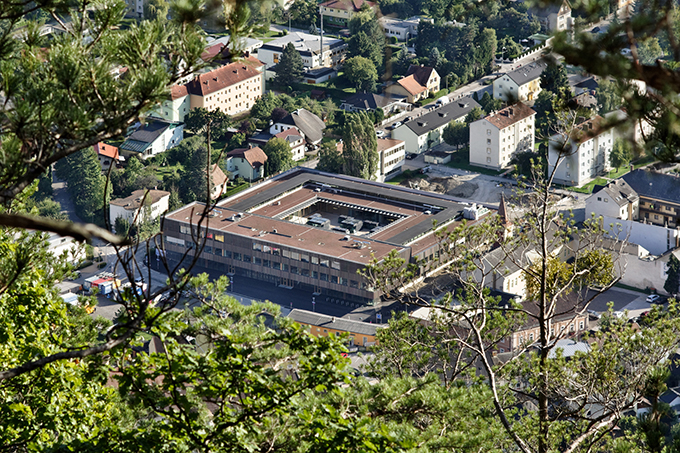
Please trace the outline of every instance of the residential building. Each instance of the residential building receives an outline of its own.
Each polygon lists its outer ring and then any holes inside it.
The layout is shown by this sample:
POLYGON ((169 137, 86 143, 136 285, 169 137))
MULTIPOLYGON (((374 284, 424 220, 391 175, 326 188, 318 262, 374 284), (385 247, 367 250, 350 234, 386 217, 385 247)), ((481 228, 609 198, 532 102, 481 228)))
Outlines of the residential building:
POLYGON ((382 182, 401 173, 405 160, 406 155, 405 148, 405 142, 401 140, 378 138, 377 141, 377 150, 379 154, 379 165, 378 174, 375 176, 377 181, 382 182))
POLYGON ((513 156, 520 152, 533 151, 534 147, 534 126, 536 111, 520 102, 497 111, 491 113, 485 117, 470 124, 469 161, 473 165, 499 170, 508 166, 513 156))
POLYGON ((183 133, 184 123, 166 121, 149 117, 146 123, 126 138, 124 142, 119 148, 119 152, 126 156, 135 155, 141 159, 145 160, 176 146, 183 140, 183 133))
POLYGON ((342 27, 346 27, 353 16, 361 10, 362 6, 367 5, 373 9, 377 9, 377 3, 365 0, 330 0, 319 4, 319 13, 324 17, 326 23, 333 26, 342 27))
POLYGON ((126 5, 128 10, 127 15, 137 18, 142 19, 144 15, 144 0, 125 0, 126 5))
POLYGON ((521 67, 503 75, 494 80, 493 85, 493 96, 506 102, 527 101, 531 101, 535 100, 541 90, 540 81, 541 74, 547 65, 545 61, 540 60, 521 67))
POLYGON ((197 232, 196 217, 189 213, 204 209, 201 203, 192 203, 166 216, 163 228, 163 243, 169 260, 175 264, 193 244, 192 233, 207 238, 198 264, 214 271, 249 277, 260 281, 275 290, 279 287, 293 287, 309 291, 310 297, 327 297, 342 305, 373 303, 380 300, 382 293, 356 272, 374 260, 380 261, 395 253, 407 262, 418 265, 423 276, 428 275, 431 262, 438 255, 441 244, 433 226, 434 222, 440 228, 455 228, 460 224, 465 206, 447 196, 341 175, 330 174, 302 167, 297 167, 219 202, 197 232))
POLYGON ((211 199, 215 200, 221 196, 226 193, 228 180, 227 176, 218 164, 214 164, 211 173, 211 181, 213 185, 213 188, 211 192, 211 199))
POLYGON ((609 157, 613 146, 614 138, 614 129, 603 127, 604 119, 598 115, 579 124, 569 137, 564 134, 556 134, 550 138, 548 157, 549 173, 557 164, 557 169, 554 174, 554 183, 572 186, 580 186, 589 182, 601 173, 611 169, 609 157))
POLYGON ((392 138, 405 141, 405 152, 412 153, 422 153, 428 150, 432 147, 441 143, 443 130, 451 121, 464 121, 466 115, 473 109, 481 106, 469 96, 452 101, 396 128, 392 133, 392 138))
POLYGON ((279 121, 271 125, 269 130, 270 134, 275 135, 287 129, 295 127, 302 133, 307 143, 314 146, 319 144, 323 138, 323 131, 326 127, 325 123, 317 116, 305 109, 301 108, 289 114, 279 121))
POLYGON ((595 186, 591 195, 586 200, 586 219, 593 213, 597 216, 603 216, 617 219, 628 220, 637 220, 639 216, 640 198, 636 191, 623 179, 619 178, 608 183, 604 186, 595 186))
POLYGON ((110 201, 110 224, 114 226, 117 218, 122 218, 126 220, 131 224, 138 224, 158 218, 168 210, 170 193, 162 190, 136 190, 128 197, 120 199, 115 199, 110 201))
POLYGON ((237 62, 231 63, 209 72, 197 76, 190 82, 186 84, 190 99, 190 109, 201 107, 210 110, 218 109, 228 115, 234 116, 250 110, 258 98, 262 96, 264 89, 264 80, 263 75, 259 68, 263 66, 261 62, 252 56, 237 62))
POLYGON ((315 312, 298 309, 294 309, 286 316, 301 325, 309 328, 309 332, 316 337, 335 335, 348 335, 348 347, 361 346, 373 346, 376 342, 377 330, 384 327, 378 324, 346 319, 346 318, 330 316, 315 312))
POLYGON ((263 45, 258 51, 258 59, 264 63, 267 69, 277 64, 285 48, 290 42, 300 54, 302 58, 305 70, 323 67, 330 67, 334 68, 344 61, 347 45, 343 40, 325 37, 299 32, 293 32, 281 37, 273 40, 263 45), (323 55, 319 52, 323 45, 323 55))
MULTIPOLYGON (((209 40, 201 58, 205 62, 211 62, 217 60, 222 61, 231 57, 234 49, 230 45, 230 36, 226 36, 221 38, 209 40)), ((263 45, 263 41, 254 38, 246 37, 240 37, 237 43, 237 47, 238 55, 242 54, 249 55, 254 53, 263 45)))
POLYGON ((108 171, 112 164, 114 165, 119 162, 120 158, 118 148, 114 146, 107 144, 103 142, 99 142, 93 147, 98 156, 98 160, 101 166, 103 171, 108 171))
POLYGON ((411 110, 411 105, 406 102, 406 98, 402 96, 389 96, 371 93, 357 93, 341 103, 340 109, 353 113, 362 111, 367 112, 372 112, 379 108, 383 110, 384 114, 387 115, 400 110, 411 110))
POLYGON ((550 34, 555 32, 559 32, 571 29, 573 25, 572 23, 571 8, 566 0, 565 0, 560 4, 549 4, 542 8, 536 7, 529 8, 529 15, 536 18, 541 25, 542 31, 550 34))
MULTIPOLYGON (((392 139, 377 138, 377 150, 379 158, 378 168, 373 176, 374 180, 382 182, 401 173, 402 167, 405 162, 406 155, 404 141, 392 139)), ((342 154, 344 146, 342 142, 338 142, 336 146, 338 153, 342 154)))
POLYGON ((397 38, 398 41, 406 41, 418 35, 418 28, 420 21, 419 17, 415 16, 405 20, 392 18, 384 16, 379 18, 379 22, 384 31, 386 36, 389 38, 393 36, 397 38))
POLYGON ((227 169, 230 179, 241 177, 249 181, 255 181, 264 178, 264 165, 267 160, 267 156, 261 148, 257 147, 245 148, 235 149, 227 153, 227 169))
POLYGON ((163 102, 161 106, 151 112, 150 115, 155 117, 174 122, 183 122, 186 115, 189 111, 191 107, 189 94, 185 85, 176 85, 171 88, 170 99, 163 102))
POLYGON ((434 68, 421 66, 411 65, 406 76, 396 82, 389 85, 385 88, 384 92, 393 96, 402 96, 406 98, 407 102, 414 103, 429 96, 439 91, 441 78, 434 68))
POLYGON ((305 72, 302 77, 304 83, 312 84, 316 84, 325 82, 333 78, 337 77, 338 73, 335 68, 321 67, 322 68, 310 69, 305 72))
POLYGON ((303 133, 296 127, 291 127, 280 132, 273 137, 280 138, 285 140, 289 144, 294 161, 302 160, 305 156, 305 137, 303 133))
POLYGON ((674 228, 680 227, 680 177, 644 169, 638 169, 623 175, 622 179, 632 188, 639 197, 639 211, 637 219, 651 224, 674 228))

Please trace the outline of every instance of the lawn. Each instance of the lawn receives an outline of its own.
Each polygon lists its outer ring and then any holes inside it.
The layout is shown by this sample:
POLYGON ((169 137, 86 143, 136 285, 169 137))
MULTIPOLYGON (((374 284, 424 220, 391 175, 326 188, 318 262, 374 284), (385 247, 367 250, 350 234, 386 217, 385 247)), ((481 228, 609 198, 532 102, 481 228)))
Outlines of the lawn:
POLYGON ((426 179, 427 175, 407 170, 402 173, 386 181, 387 184, 398 185, 405 181, 413 178, 426 179))
POLYGON ((448 167, 460 169, 472 172, 484 174, 492 176, 498 176, 504 172, 470 165, 469 160, 469 153, 467 148, 463 148, 453 153, 452 154, 452 158, 450 162, 446 164, 448 167))
MULTIPOLYGON (((629 166, 625 166, 618 169, 611 170, 604 177, 598 177, 592 181, 580 187, 565 187, 565 189, 580 193, 591 194, 595 185, 606 185, 611 180, 616 179, 629 172, 629 166)), ((635 169, 643 167, 655 161, 654 159, 648 156, 644 156, 633 163, 635 169)))

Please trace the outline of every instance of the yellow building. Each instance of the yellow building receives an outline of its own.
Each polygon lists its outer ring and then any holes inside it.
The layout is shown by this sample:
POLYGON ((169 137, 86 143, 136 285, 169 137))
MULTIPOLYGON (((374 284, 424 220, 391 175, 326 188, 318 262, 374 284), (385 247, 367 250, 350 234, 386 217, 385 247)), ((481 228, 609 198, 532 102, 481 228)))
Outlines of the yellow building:
POLYGON ((320 14, 322 14, 326 20, 328 24, 337 26, 346 27, 348 23, 356 13, 360 11, 362 6, 366 4, 375 10, 376 6, 376 3, 364 0, 329 0, 319 5, 320 14))
POLYGON ((225 114, 234 115, 250 110, 258 98, 262 96, 264 89, 264 80, 262 72, 263 63, 253 57, 248 57, 237 62, 231 63, 215 70, 199 75, 186 85, 190 100, 190 109, 202 107, 208 110, 221 109, 225 114))
POLYGON ((376 342, 376 338, 377 330, 382 327, 381 325, 351 320, 343 318, 330 316, 305 310, 293 309, 287 317, 304 326, 309 327, 311 334, 315 336, 321 336, 349 334, 349 347, 358 346, 373 346, 376 342))

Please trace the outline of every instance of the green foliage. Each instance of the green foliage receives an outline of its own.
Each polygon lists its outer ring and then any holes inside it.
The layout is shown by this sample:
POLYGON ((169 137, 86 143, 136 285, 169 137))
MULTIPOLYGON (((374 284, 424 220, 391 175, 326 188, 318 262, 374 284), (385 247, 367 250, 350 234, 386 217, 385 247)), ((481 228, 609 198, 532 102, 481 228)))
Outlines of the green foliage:
POLYGON ((443 140, 448 144, 457 148, 461 146, 466 145, 469 141, 469 124, 464 122, 456 121, 452 121, 444 128, 442 136, 443 140))
POLYGON ((475 107, 467 114, 465 118, 465 122, 467 125, 484 117, 485 115, 484 110, 483 109, 479 107, 475 107))
POLYGON ((664 290, 669 294, 673 295, 679 292, 680 280, 680 260, 677 259, 674 254, 671 254, 668 261, 666 273, 667 277, 664 286, 664 290))
POLYGON ((543 90, 549 91, 556 95, 560 99, 565 100, 571 98, 571 89, 569 85, 566 70, 563 64, 555 62, 550 62, 542 74, 540 83, 543 90))
POLYGON ((344 69, 346 77, 354 84, 356 85, 357 91, 370 92, 374 92, 376 88, 376 83, 378 79, 376 68, 372 61, 361 56, 355 56, 345 61, 344 69))
POLYGON ((204 134, 210 126, 211 139, 216 140, 222 140, 228 129, 232 124, 231 118, 219 109, 209 110, 202 107, 198 107, 190 110, 186 115, 184 120, 186 128, 197 134, 204 134))
POLYGON ((288 13, 291 17, 291 21, 294 26, 306 29, 312 24, 315 24, 319 22, 319 9, 317 5, 312 2, 309 2, 305 0, 295 0, 289 8, 288 13))
POLYGON ((557 97, 553 92, 546 90, 542 90, 537 97, 533 107, 536 112, 535 123, 535 127, 538 137, 543 138, 548 138, 555 132, 553 128, 557 123, 557 118, 554 105, 555 105, 557 97))
POLYGON ((486 114, 502 109, 502 102, 500 99, 494 98, 490 95, 487 90, 478 102, 486 114))
POLYGON ((329 141, 322 143, 319 153, 319 160, 316 169, 331 173, 342 173, 344 164, 343 154, 337 151, 337 145, 335 141, 329 141))
POLYGON ((352 176, 359 177, 365 179, 374 179, 378 170, 379 158, 377 150, 377 142, 372 119, 365 112, 346 114, 343 129, 343 146, 342 155, 344 160, 343 165, 343 173, 352 176))
POLYGON ((304 69, 303 62, 299 52, 297 51, 292 43, 289 43, 284 49, 277 66, 277 74, 275 80, 276 83, 282 86, 286 86, 298 80, 302 76, 304 69))
POLYGON ((209 195, 212 191, 214 187, 211 173, 209 183, 207 177, 207 171, 209 160, 209 155, 207 147, 201 145, 192 156, 191 161, 187 163, 182 172, 179 184, 179 194, 185 205, 197 200, 204 202, 209 199, 209 195))
POLYGON ((610 154, 610 164, 617 169, 624 166, 628 165, 633 157, 633 152, 631 144, 627 140, 620 138, 615 140, 612 150, 610 154))
POLYGON ((616 83, 608 80, 601 80, 596 91, 597 102, 599 111, 601 114, 610 112, 620 107, 623 100, 616 83))
POLYGON ((143 7, 144 15, 144 20, 158 20, 162 22, 167 21, 167 17, 169 12, 169 5, 167 0, 146 0, 143 7))
POLYGON ((366 58, 372 62, 375 68, 382 68, 385 49, 385 36, 376 16, 372 10, 369 9, 355 14, 349 22, 349 28, 351 35, 348 45, 348 58, 355 57, 362 57, 366 58))
POLYGON ((268 176, 285 171, 291 168, 295 165, 289 143, 284 138, 273 138, 266 143, 263 149, 264 152, 267 156, 267 160, 265 164, 265 175, 268 176))

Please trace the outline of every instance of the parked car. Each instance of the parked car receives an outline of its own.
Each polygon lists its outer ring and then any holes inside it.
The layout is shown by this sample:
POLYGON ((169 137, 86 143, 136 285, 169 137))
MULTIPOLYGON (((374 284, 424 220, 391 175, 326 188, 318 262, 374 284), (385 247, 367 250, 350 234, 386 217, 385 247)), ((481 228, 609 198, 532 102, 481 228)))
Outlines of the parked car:
POLYGON ((591 33, 595 34, 600 32, 600 28, 598 27, 594 27, 591 31, 591 33))
POLYGON ((646 299, 646 302, 653 304, 656 304, 663 303, 662 297, 657 294, 651 294, 653 295, 649 295, 646 299))
POLYGON ((385 131, 381 130, 377 130, 379 131, 376 131, 376 135, 378 138, 382 138, 386 135, 385 131))
POLYGON ((393 124, 391 128, 394 129, 395 129, 400 126, 403 125, 403 122, 399 121, 393 124))
POLYGON ((413 153, 407 153, 406 155, 406 159, 409 160, 411 160, 417 157, 417 154, 413 153))
POLYGON ((408 116, 404 118, 403 122, 405 123, 413 120, 413 117, 412 116, 408 116))

